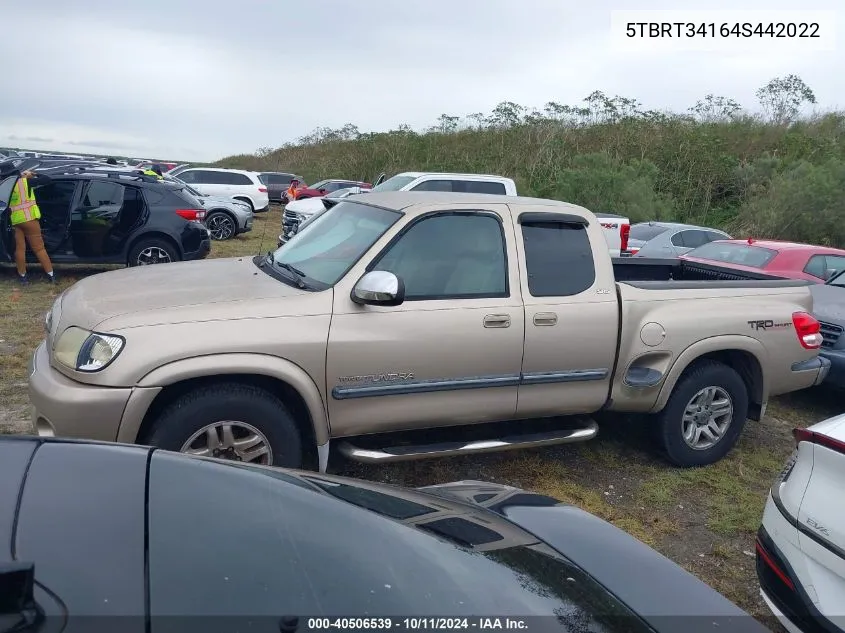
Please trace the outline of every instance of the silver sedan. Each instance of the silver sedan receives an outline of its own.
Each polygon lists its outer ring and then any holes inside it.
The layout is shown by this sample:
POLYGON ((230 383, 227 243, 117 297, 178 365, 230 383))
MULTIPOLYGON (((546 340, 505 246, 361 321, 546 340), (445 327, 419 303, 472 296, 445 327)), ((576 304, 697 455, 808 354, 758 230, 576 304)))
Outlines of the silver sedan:
POLYGON ((684 254, 697 247, 716 240, 731 239, 730 235, 719 230, 706 227, 678 223, 664 222, 644 222, 632 225, 629 233, 628 250, 636 257, 661 258, 673 258, 684 254))
POLYGON ((186 190, 198 200, 206 210, 205 224, 209 231, 211 238, 216 241, 225 241, 238 235, 252 230, 253 222, 253 210, 248 204, 229 198, 211 196, 203 194, 193 188, 176 177, 164 174, 164 179, 184 186, 186 190))

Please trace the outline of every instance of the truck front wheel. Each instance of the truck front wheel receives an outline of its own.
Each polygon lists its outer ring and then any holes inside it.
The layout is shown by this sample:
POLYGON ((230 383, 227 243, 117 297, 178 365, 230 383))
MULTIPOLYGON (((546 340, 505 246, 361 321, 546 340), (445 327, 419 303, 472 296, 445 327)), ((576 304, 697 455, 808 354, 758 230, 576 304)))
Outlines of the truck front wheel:
POLYGON ((669 461, 680 467, 689 467, 709 465, 722 459, 735 445, 745 424, 748 410, 748 393, 746 385, 738 373, 730 367, 715 361, 701 361, 688 368, 676 385, 664 409, 657 414, 657 432, 659 444, 669 461))
POLYGON ((298 468, 302 465, 302 444, 300 434, 292 416, 281 400, 269 392, 251 385, 236 383, 224 383, 199 387, 179 397, 166 408, 154 423, 143 444, 184 453, 232 460, 240 462, 298 468))

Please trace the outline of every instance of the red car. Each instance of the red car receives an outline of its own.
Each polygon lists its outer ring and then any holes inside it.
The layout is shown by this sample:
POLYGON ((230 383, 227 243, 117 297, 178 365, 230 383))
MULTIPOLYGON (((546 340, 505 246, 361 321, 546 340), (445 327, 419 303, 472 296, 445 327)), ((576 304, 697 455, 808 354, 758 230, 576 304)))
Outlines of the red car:
POLYGON ((822 283, 845 268, 845 250, 820 246, 773 240, 726 240, 714 241, 699 247, 678 258, 678 259, 706 264, 715 263, 721 266, 792 279, 822 283))
POLYGON ((329 179, 320 181, 308 187, 296 187, 291 197, 290 190, 284 195, 290 200, 298 200, 316 197, 320 197, 340 189, 355 187, 359 187, 363 189, 371 189, 373 184, 365 182, 336 179, 329 179))

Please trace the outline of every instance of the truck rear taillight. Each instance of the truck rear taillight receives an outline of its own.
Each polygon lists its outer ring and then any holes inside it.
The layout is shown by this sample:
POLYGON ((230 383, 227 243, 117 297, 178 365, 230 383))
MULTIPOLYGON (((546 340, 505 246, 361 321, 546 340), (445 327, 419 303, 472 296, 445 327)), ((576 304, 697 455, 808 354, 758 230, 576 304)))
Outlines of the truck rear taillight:
POLYGON ((793 435, 797 443, 803 442, 807 442, 824 447, 845 455, 845 442, 832 438, 832 437, 803 428, 797 428, 793 430, 793 435))
POLYGON ((627 251, 630 232, 630 224, 623 224, 620 229, 620 251, 627 251))
POLYGON ((191 221, 200 221, 204 219, 206 214, 205 210, 191 209, 177 209, 176 214, 185 219, 191 221))
POLYGON ((266 193, 267 192, 267 188, 265 187, 260 187, 259 186, 258 191, 262 193, 266 193))
POLYGON ((816 349, 820 348, 823 341, 823 338, 820 332, 820 324, 818 320, 810 314, 805 312, 795 312, 792 316, 793 324, 800 343, 806 349, 816 349))

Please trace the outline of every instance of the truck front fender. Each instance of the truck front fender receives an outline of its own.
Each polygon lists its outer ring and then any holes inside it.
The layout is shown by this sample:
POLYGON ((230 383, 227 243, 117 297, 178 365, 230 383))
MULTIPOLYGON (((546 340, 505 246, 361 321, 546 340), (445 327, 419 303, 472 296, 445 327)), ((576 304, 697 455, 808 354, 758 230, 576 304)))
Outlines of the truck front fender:
POLYGON ((725 361, 738 371, 749 386, 749 400, 762 408, 768 398, 769 389, 765 369, 768 358, 768 351, 756 338, 740 335, 721 335, 703 339, 694 343, 681 352, 672 365, 664 381, 656 402, 651 412, 661 411, 665 406, 683 372, 695 361, 704 357, 725 361), (733 366, 732 359, 752 361, 757 364, 746 367, 733 366))
MULTIPOLYGON (((251 375, 264 376, 287 384, 299 394, 308 409, 317 445, 324 445, 329 441, 330 431, 324 400, 318 387, 308 373, 299 366, 285 359, 270 355, 251 353, 227 353, 193 357, 172 362, 151 371, 137 382, 137 393, 147 393, 159 390, 186 380, 227 375, 251 375)), ((136 437, 144 418, 128 420, 125 415, 119 433, 119 437, 136 437)))

